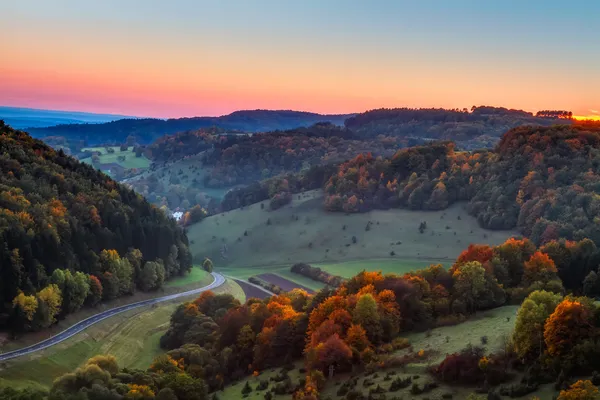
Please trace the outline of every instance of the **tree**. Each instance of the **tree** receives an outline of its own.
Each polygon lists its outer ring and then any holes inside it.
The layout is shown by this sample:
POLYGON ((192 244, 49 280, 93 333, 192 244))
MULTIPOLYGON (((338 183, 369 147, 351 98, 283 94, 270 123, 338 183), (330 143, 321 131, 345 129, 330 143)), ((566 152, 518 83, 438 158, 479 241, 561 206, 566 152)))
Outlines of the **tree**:
POLYGON ((165 266, 166 276, 169 277, 177 275, 180 271, 180 265, 178 261, 179 250, 176 245, 172 245, 170 248, 169 254, 165 262, 165 266))
POLYGON ((588 275, 585 278, 583 282, 583 294, 588 297, 593 297, 597 296, 600 288, 600 284, 597 273, 594 271, 590 271, 588 275))
POLYGON ((57 269, 53 271, 50 281, 58 286, 60 290, 64 289, 65 278, 65 274, 63 270, 59 269, 57 269))
POLYGON ((524 270, 523 280, 528 286, 534 282, 539 281, 545 283, 556 278, 557 269, 553 260, 546 254, 539 251, 536 251, 530 258, 529 260, 524 263, 524 270))
POLYGON ((208 272, 211 273, 213 272, 213 263, 209 258, 205 258, 202 264, 203 269, 208 272))
POLYGON ((88 304, 94 306, 100 302, 102 298, 103 294, 103 288, 101 283, 99 279, 93 275, 89 275, 89 281, 90 289, 87 300, 88 304))
POLYGON ((64 273, 65 279, 62 291, 63 297, 63 310, 67 313, 71 313, 80 309, 84 302, 88 294, 90 289, 88 276, 79 271, 72 275, 68 269, 64 273))
POLYGON ((352 355, 352 351, 344 341, 340 339, 338 335, 334 334, 328 338, 325 342, 319 343, 318 346, 311 351, 310 360, 311 367, 312 367, 326 373, 330 365, 334 365, 340 371, 347 369, 350 364, 352 355))
POLYGON ((591 322, 592 314, 588 308, 580 300, 572 298, 565 298, 556 308, 546 321, 544 329, 544 338, 548 353, 552 356, 560 357, 560 358, 568 356, 573 347, 578 343, 588 338, 592 335, 594 328, 591 322))
POLYGON ((591 381, 587 380, 583 381, 579 380, 573 384, 566 390, 561 390, 557 400, 600 400, 600 394, 597 387, 593 385, 591 381))
POLYGON ((110 272, 106 271, 100 276, 102 288, 103 288, 102 295, 103 295, 103 299, 107 300, 111 300, 117 298, 119 294, 119 281, 118 277, 114 274, 110 272))
POLYGON ((125 257, 129 262, 133 270, 133 278, 136 283, 138 282, 138 277, 140 276, 142 265, 143 256, 142 252, 138 249, 133 248, 126 253, 125 257))
POLYGON ((36 311, 38 306, 38 301, 36 297, 32 295, 26 295, 21 291, 13 300, 13 307, 18 311, 23 314, 27 321, 31 322, 36 311))
POLYGON ((56 321, 56 317, 60 311, 60 309, 62 302, 62 294, 59 288, 56 284, 50 284, 38 293, 38 297, 39 301, 44 303, 48 310, 48 317, 51 325, 56 321))
POLYGON ((372 294, 368 293, 359 297, 353 315, 353 319, 355 323, 363 327, 371 343, 378 344, 381 338, 382 330, 381 328, 380 317, 378 310, 378 305, 376 300, 372 294))
POLYGON ((524 300, 517 313, 517 317, 513 334, 513 340, 515 351, 520 358, 524 360, 530 357, 536 357, 540 355, 544 348, 544 326, 547 319, 554 311, 556 307, 562 299, 560 295, 544 291, 534 291, 524 300))
POLYGON ((454 286, 455 292, 457 297, 463 299, 466 303, 470 312, 476 312, 478 301, 486 290, 486 285, 485 270, 479 261, 472 261, 460 266, 453 272, 454 286))
POLYGON ((156 262, 146 262, 141 272, 139 279, 139 285, 142 290, 146 291, 159 288, 164 280, 164 267, 160 264, 156 262))
POLYGON ((352 324, 348 330, 346 336, 346 343, 350 346, 356 349, 360 352, 371 346, 371 344, 368 339, 366 333, 365 329, 360 325, 352 324))

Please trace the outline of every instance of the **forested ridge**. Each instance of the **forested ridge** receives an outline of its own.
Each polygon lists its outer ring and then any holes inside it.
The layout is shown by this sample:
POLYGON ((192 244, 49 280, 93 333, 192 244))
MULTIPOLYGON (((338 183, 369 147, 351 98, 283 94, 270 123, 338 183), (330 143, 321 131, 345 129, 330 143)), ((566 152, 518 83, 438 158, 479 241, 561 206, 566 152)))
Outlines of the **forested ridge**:
POLYGON ((140 144, 148 144, 164 135, 204 128, 216 127, 228 130, 239 130, 249 132, 261 132, 288 129, 304 126, 308 126, 318 122, 331 122, 340 126, 349 115, 324 115, 320 114, 287 110, 244 110, 218 117, 204 117, 176 118, 164 120, 151 118, 137 119, 123 119, 112 122, 100 124, 77 124, 61 125, 45 128, 31 128, 27 130, 35 137, 44 138, 48 136, 63 136, 68 142, 85 141, 87 146, 110 143, 124 143, 130 135, 140 144))
POLYGON ((65 314, 75 311, 85 304, 93 305, 102 300, 132 293, 137 288, 148 290, 159 287, 164 280, 189 270, 191 266, 187 237, 174 221, 133 191, 117 183, 92 167, 51 148, 23 132, 14 130, 0 121, 0 314, 0 327, 10 326, 13 331, 42 329, 65 314))
POLYGON ((400 149, 391 157, 378 157, 366 152, 334 167, 314 166, 301 173, 281 175, 247 187, 230 191, 223 200, 222 208, 226 210, 274 197, 322 187, 325 192, 324 208, 336 212, 364 212, 374 209, 405 208, 416 210, 441 210, 458 201, 465 201, 470 214, 474 215, 482 226, 491 229, 518 229, 538 245, 554 239, 582 240, 586 237, 600 245, 600 125, 587 123, 546 127, 519 127, 506 132, 494 150, 457 151, 454 142, 443 141, 400 149))
POLYGON ((600 128, 596 126, 562 126, 547 127, 518 127, 507 132, 493 151, 465 152, 455 151, 454 144, 448 142, 400 150, 392 158, 385 159, 363 154, 339 166, 336 174, 331 176, 325 186, 327 208, 334 211, 360 212, 375 208, 404 207, 412 209, 439 210, 456 201, 468 201, 469 212, 476 217, 482 226, 492 229, 507 229, 517 227, 539 244, 559 237, 577 240, 588 238, 600 244, 600 229, 597 224, 600 212, 600 128))
POLYGON ((462 147, 474 148, 478 145, 485 144, 489 139, 499 137, 511 128, 527 125, 539 125, 546 126, 558 123, 565 123, 570 122, 570 114, 565 111, 555 111, 539 112, 535 115, 522 110, 507 109, 502 107, 474 106, 471 110, 425 109, 401 108, 371 110, 348 118, 345 122, 346 127, 362 137, 374 137, 381 134, 389 136, 419 137, 438 140, 451 140, 461 143, 462 147))

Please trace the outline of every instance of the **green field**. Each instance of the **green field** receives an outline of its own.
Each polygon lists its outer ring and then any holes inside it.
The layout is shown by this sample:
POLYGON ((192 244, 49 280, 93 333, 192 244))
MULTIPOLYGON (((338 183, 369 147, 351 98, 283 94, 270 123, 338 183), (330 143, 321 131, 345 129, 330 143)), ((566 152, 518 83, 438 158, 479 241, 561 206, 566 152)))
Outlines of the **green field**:
POLYGON ((176 288, 192 284, 196 284, 197 287, 208 285, 213 279, 211 275, 199 266, 193 266, 189 273, 182 277, 178 277, 165 282, 164 287, 169 288, 176 288))
MULTIPOLYGON (((99 157, 101 165, 102 164, 116 163, 126 169, 137 168, 144 169, 149 167, 151 162, 143 155, 140 157, 136 157, 133 151, 133 147, 129 147, 127 151, 121 151, 119 146, 113 146, 115 153, 107 153, 106 148, 102 147, 91 147, 82 149, 82 151, 98 151, 102 153, 99 157), (121 161, 117 159, 121 156, 125 156, 127 160, 121 161)), ((91 156, 80 160, 83 162, 92 165, 92 161, 91 156)))
POLYGON ((189 227, 190 249, 195 260, 201 260, 208 256, 214 262, 217 269, 233 269, 248 276, 259 274, 268 266, 279 267, 301 262, 321 266, 330 272, 344 276, 350 276, 363 269, 402 273, 427 266, 433 263, 451 264, 462 251, 472 243, 499 244, 517 233, 512 231, 490 231, 480 228, 475 218, 467 214, 463 204, 455 204, 443 211, 427 212, 401 209, 383 210, 352 214, 326 212, 323 208, 323 196, 321 190, 295 195, 291 204, 274 211, 270 210, 268 201, 208 217, 202 221, 189 227), (419 230, 420 222, 426 222, 427 227, 422 234, 419 230), (226 253, 224 258, 221 253, 225 247, 226 253))
POLYGON ((338 275, 346 278, 350 278, 363 270, 372 271, 380 271, 383 273, 392 273, 402 275, 405 273, 425 268, 432 264, 441 264, 448 268, 453 264, 448 261, 439 261, 423 259, 399 258, 397 259, 379 259, 361 260, 347 261, 335 263, 317 263, 312 265, 320 268, 334 275, 338 275))
MULTIPOLYGON (((162 352, 159 346, 159 340, 167 329, 171 314, 180 303, 190 299, 178 299, 174 301, 123 313, 100 322, 62 343, 32 355, 7 362, 0 368, 0 386, 10 386, 16 388, 33 387, 48 388, 57 377, 75 369, 91 357, 98 354, 111 354, 116 356, 121 367, 146 369, 153 359, 162 352)), ((214 290, 215 293, 230 293, 243 302, 245 298, 243 291, 235 282, 228 280, 224 285, 214 290)))

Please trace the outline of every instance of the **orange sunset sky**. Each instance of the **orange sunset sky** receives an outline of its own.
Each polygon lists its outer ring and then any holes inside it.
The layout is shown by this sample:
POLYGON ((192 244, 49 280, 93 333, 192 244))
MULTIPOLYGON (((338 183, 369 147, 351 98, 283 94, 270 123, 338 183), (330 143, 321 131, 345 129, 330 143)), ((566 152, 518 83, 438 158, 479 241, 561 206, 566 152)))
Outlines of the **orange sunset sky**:
POLYGON ((292 109, 328 113, 347 113, 382 107, 467 107, 485 104, 536 111, 542 109, 566 109, 583 116, 599 116, 600 104, 600 62, 599 27, 592 15, 600 15, 599 2, 571 2, 567 10, 559 1, 504 2, 448 1, 281 1, 104 1, 100 2, 25 0, 0 4, 3 26, 0 68, 0 105, 162 117, 226 114, 239 109, 292 109))

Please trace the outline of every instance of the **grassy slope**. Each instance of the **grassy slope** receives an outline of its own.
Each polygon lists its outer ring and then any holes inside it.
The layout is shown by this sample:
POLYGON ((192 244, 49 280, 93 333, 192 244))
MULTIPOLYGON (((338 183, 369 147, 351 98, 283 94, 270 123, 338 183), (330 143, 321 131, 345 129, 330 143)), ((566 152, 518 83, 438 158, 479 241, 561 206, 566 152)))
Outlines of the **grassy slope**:
MULTIPOLYGON (((136 157, 133 151, 133 147, 129 147, 127 151, 120 151, 119 146, 111 147, 116 151, 111 154, 107 153, 105 147, 94 147, 82 149, 82 150, 99 151, 103 154, 99 156, 101 164, 112 163, 116 163, 125 168, 148 168, 150 165, 150 160, 144 156, 136 157), (118 156, 125 156, 127 159, 123 162, 118 160, 118 156)), ((92 165, 91 157, 86 158, 81 160, 81 161, 86 163, 92 165)))
MULTIPOLYGON (((177 299, 175 301, 131 311, 112 317, 95 325, 62 343, 35 354, 7 362, 0 368, 0 386, 23 387, 49 387, 57 377, 78 367, 89 358, 97 354, 111 354, 116 356, 121 367, 146 369, 153 359, 162 351, 159 346, 159 340, 168 327, 170 316, 179 303, 190 299, 177 299)), ((230 293, 241 301, 246 301, 243 291, 235 282, 228 280, 225 285, 214 290, 215 293, 230 293)))
POLYGON ((189 228, 188 235, 192 242, 191 251, 197 261, 207 256, 212 259, 217 269, 242 277, 268 271, 265 266, 276 268, 288 267, 297 262, 305 262, 316 264, 329 271, 344 276, 350 276, 364 268, 399 273, 437 263, 450 264, 469 243, 484 243, 497 244, 517 233, 508 231, 488 231, 479 227, 475 219, 467 215, 459 203, 446 210, 437 212, 426 212, 402 210, 379 210, 361 214, 328 213, 323 210, 320 190, 302 194, 300 200, 296 194, 292 204, 275 211, 268 210, 268 202, 263 202, 264 209, 258 204, 210 217, 189 228), (428 227, 424 234, 419 233, 418 228, 421 221, 426 221, 428 227), (227 258, 223 260, 220 249, 224 245, 228 247, 227 258), (365 229, 368 221, 373 222, 369 231, 365 229), (358 243, 351 244, 353 235, 358 243))
POLYGON ((213 279, 210 274, 198 266, 194 266, 190 272, 190 273, 182 277, 179 277, 166 282, 164 287, 169 288, 177 288, 193 284, 197 287, 208 285, 213 279))

